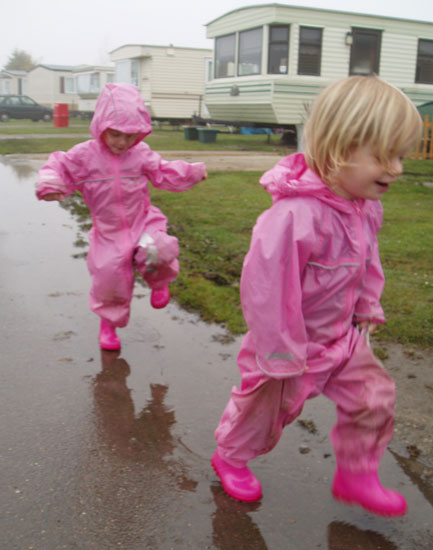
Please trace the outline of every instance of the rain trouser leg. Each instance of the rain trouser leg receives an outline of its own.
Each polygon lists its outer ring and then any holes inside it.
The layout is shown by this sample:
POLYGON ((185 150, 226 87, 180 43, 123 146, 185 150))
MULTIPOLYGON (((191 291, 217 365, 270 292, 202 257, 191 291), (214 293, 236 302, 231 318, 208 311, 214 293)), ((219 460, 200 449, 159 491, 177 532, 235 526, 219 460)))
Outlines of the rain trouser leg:
POLYGON ((241 388, 233 387, 231 397, 223 413, 215 434, 218 445, 218 453, 223 460, 234 467, 243 468, 249 460, 272 450, 280 439, 284 426, 292 422, 301 412, 305 401, 314 391, 314 380, 311 376, 303 375, 283 380, 273 379, 263 374, 257 367, 254 347, 251 336, 248 332, 242 342, 241 350, 238 356, 238 364, 241 374, 241 388))
POLYGON ((333 373, 326 384, 323 393, 337 404, 337 422, 331 432, 331 440, 335 449, 337 464, 341 469, 358 473, 377 471, 380 459, 393 435, 395 392, 394 382, 374 355, 367 341, 366 334, 362 333, 359 338, 349 360, 333 373))
POLYGON ((118 247, 114 247, 112 243, 108 246, 92 241, 87 259, 88 268, 92 279, 89 301, 90 309, 111 325, 115 327, 123 327, 127 325, 130 313, 130 305, 132 297, 134 281, 134 273, 131 249, 121 251, 118 247))
POLYGON ((238 363, 241 374, 241 388, 234 387, 215 434, 221 458, 236 467, 243 467, 250 460, 273 449, 280 439, 283 428, 298 417, 306 400, 323 393, 337 404, 338 421, 331 434, 338 465, 344 469, 356 472, 377 471, 380 458, 393 434, 393 410, 395 398, 394 383, 374 356, 363 335, 354 338, 357 345, 352 344, 353 334, 341 347, 351 354, 349 360, 341 366, 326 372, 314 372, 314 365, 303 375, 280 380, 267 377, 257 367, 252 339, 249 333, 244 337, 238 359, 238 363))
POLYGON ((337 467, 333 482, 333 493, 334 497, 347 503, 358 505, 378 515, 391 516, 401 516, 407 512, 407 503, 403 496, 397 492, 383 487, 377 475, 380 459, 393 435, 395 391, 394 382, 375 357, 367 342, 366 334, 362 333, 348 361, 329 378, 323 393, 337 403, 337 422, 331 433, 331 439, 336 453, 337 467))

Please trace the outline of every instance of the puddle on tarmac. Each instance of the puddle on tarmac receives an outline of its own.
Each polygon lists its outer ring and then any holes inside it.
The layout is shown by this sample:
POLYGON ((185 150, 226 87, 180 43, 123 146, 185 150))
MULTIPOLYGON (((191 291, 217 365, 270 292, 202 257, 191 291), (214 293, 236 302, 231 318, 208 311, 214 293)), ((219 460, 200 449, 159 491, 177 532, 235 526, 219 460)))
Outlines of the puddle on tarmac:
POLYGON ((137 284, 130 325, 120 333, 124 346, 120 354, 99 351, 97 344, 97 320, 86 305, 90 279, 81 253, 85 251, 85 232, 72 212, 55 204, 38 202, 33 195, 39 161, 0 159, 0 172, 3 194, 0 236, 2 271, 0 278, 0 305, 3 316, 2 351, 2 382, 0 389, 2 488, 0 495, 0 547, 12 550, 26 548, 87 548, 253 550, 310 550, 314 548, 334 550, 420 550, 433 548, 431 493, 407 472, 405 460, 386 452, 380 473, 384 483, 403 491, 409 502, 409 514, 401 520, 383 519, 335 502, 330 494, 334 460, 328 434, 334 420, 334 405, 320 397, 308 403, 300 420, 286 429, 278 448, 250 465, 263 483, 264 500, 257 504, 241 504, 225 496, 208 461, 215 447, 213 433, 233 385, 239 383, 236 366, 239 338, 227 341, 224 327, 204 324, 172 303, 160 312, 150 307, 148 290, 137 284))

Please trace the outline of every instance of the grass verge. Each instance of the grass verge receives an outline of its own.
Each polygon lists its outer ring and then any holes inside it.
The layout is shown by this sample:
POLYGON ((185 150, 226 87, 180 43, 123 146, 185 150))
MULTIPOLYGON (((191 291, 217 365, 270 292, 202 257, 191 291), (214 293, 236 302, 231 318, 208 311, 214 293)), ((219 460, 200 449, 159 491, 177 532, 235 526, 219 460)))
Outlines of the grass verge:
MULTIPOLYGON (((287 154, 287 147, 280 143, 281 137, 277 134, 271 136, 257 135, 247 135, 224 133, 218 134, 216 143, 202 143, 197 140, 185 140, 183 131, 176 129, 169 130, 156 130, 145 139, 146 143, 156 151, 173 151, 177 150, 190 151, 207 151, 212 150, 235 151, 253 151, 278 152, 282 155, 287 154)), ((16 126, 5 128, 0 125, 0 131, 2 135, 20 135, 51 133, 57 136, 53 138, 51 137, 34 139, 30 138, 13 138, 0 140, 0 154, 14 154, 47 153, 59 150, 67 150, 77 143, 84 141, 91 137, 72 138, 67 135, 73 133, 88 133, 88 126, 71 126, 67 128, 54 128, 47 123, 33 123, 33 126, 16 126)))
MULTIPOLYGON (((181 271, 179 277, 171 286, 172 294, 182 306, 189 310, 198 312, 204 320, 223 324, 229 331, 239 334, 246 330, 239 301, 239 281, 243 259, 248 249, 252 230, 258 215, 272 204, 270 197, 258 183, 261 172, 233 172, 229 173, 211 173, 207 180, 186 193, 169 193, 151 188, 152 202, 162 209, 169 219, 169 232, 179 237, 181 271)), ((407 161, 406 166, 409 173, 387 193, 383 201, 385 211, 383 228, 379 236, 382 261, 386 277, 386 284, 382 302, 388 321, 375 334, 379 341, 398 342, 407 345, 431 348, 433 340, 433 282, 432 261, 433 239, 433 189, 422 185, 423 181, 433 181, 432 164, 425 161, 407 161)), ((81 224, 87 220, 77 202, 77 214, 82 215, 81 224)))

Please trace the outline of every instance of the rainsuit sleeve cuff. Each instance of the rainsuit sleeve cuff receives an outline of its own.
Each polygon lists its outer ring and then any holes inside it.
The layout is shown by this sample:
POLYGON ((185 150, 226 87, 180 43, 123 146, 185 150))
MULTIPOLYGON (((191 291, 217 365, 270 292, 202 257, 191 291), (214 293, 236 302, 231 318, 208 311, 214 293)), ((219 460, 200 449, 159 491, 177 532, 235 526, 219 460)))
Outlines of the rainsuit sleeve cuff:
POLYGON ((65 186, 61 183, 52 181, 48 182, 43 181, 38 183, 36 190, 36 195, 39 200, 41 200, 47 195, 54 193, 60 194, 64 198, 70 194, 65 188, 65 186))
POLYGON ((382 311, 380 312, 376 312, 360 313, 355 312, 353 319, 354 323, 357 324, 366 321, 375 324, 382 324, 386 322, 386 319, 382 311))

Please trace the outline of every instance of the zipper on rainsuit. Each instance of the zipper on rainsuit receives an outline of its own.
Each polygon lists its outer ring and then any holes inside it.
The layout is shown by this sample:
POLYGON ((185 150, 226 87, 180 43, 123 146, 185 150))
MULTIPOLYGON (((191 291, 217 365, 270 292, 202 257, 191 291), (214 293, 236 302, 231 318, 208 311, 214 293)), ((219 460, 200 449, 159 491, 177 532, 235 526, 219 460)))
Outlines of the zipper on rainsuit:
POLYGON ((346 306, 344 314, 340 324, 340 326, 344 325, 344 321, 351 312, 355 303, 354 294, 359 282, 362 278, 365 272, 366 246, 363 223, 363 215, 362 210, 356 202, 353 202, 353 208, 355 213, 356 227, 356 233, 358 240, 360 250, 359 254, 360 260, 360 266, 358 276, 353 280, 352 284, 348 287, 346 297, 346 306))
POLYGON ((115 191, 117 198, 117 204, 120 218, 122 223, 123 229, 123 234, 125 241, 125 245, 129 248, 133 248, 135 244, 132 239, 131 228, 128 222, 123 198, 122 185, 121 172, 120 167, 121 163, 121 159, 116 157, 116 158, 111 159, 113 168, 114 175, 114 179, 115 191))

